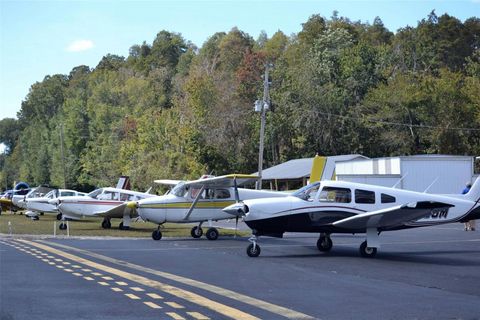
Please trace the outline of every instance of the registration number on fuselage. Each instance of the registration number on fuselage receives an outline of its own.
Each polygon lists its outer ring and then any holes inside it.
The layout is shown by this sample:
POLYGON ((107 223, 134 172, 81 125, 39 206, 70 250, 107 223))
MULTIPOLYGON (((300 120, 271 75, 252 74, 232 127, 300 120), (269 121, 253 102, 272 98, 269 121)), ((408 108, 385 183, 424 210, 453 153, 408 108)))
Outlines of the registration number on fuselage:
POLYGON ((448 215, 449 208, 436 208, 431 210, 430 218, 433 219, 439 219, 443 218, 446 219, 448 215))

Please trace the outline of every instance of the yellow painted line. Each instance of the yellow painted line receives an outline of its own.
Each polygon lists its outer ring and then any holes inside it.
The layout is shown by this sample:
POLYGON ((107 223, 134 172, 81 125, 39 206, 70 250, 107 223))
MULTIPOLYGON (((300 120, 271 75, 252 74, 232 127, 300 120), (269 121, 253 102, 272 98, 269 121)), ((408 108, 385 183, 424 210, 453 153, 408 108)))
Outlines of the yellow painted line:
POLYGON ((151 293, 147 293, 148 296, 154 299, 163 299, 163 297, 158 295, 159 294, 151 293))
POLYGON ((111 289, 116 292, 122 292, 123 290, 119 288, 113 287, 111 289))
POLYGON ((182 317, 176 313, 172 312, 166 312, 167 315, 176 320, 186 320, 184 319, 186 318, 182 317))
POLYGON ((154 309, 161 309, 162 307, 152 302, 150 302, 146 301, 145 303, 144 301, 144 304, 154 309))
POLYGON ((186 313, 195 319, 202 320, 208 320, 211 318, 207 318, 209 317, 203 315, 203 314, 196 312, 188 312, 186 313))
POLYGON ((129 297, 129 298, 134 300, 138 300, 141 298, 133 294, 125 294, 125 296, 129 297))
POLYGON ((98 282, 100 285, 104 286, 108 286, 110 285, 106 282, 98 282))
POLYGON ((102 274, 97 272, 92 272, 92 275, 97 276, 102 276, 102 274))
POLYGON ((208 284, 200 281, 153 269, 145 267, 128 262, 108 257, 81 249, 56 243, 45 241, 41 241, 44 243, 72 251, 81 253, 85 255, 93 257, 97 259, 105 261, 133 269, 142 272, 148 273, 191 286, 200 289, 211 292, 218 295, 238 301, 242 303, 250 305, 256 308, 259 308, 286 318, 293 319, 315 319, 313 317, 303 313, 277 305, 252 297, 230 290, 217 286, 208 284))
POLYGON ((82 278, 86 279, 84 280, 92 281, 95 279, 87 276, 86 276, 82 278))
POLYGON ((177 309, 181 309, 185 308, 183 306, 178 304, 179 303, 171 302, 165 302, 165 304, 166 304, 173 308, 177 309))
POLYGON ((72 273, 73 275, 78 276, 84 276, 80 273, 72 273))
POLYGON ((115 283, 121 286, 127 286, 128 284, 126 282, 118 281, 115 283))
POLYGON ((132 290, 137 292, 141 292, 146 291, 144 289, 137 287, 130 287, 131 290, 132 288, 132 290))
POLYGON ((186 300, 190 302, 214 311, 226 317, 236 319, 241 319, 245 320, 250 319, 258 319, 257 317, 221 303, 217 302, 195 293, 170 285, 138 275, 127 272, 94 262, 51 247, 44 244, 21 239, 20 241, 73 261, 77 263, 81 264, 110 273, 134 282, 163 291, 178 298, 186 300))
POLYGON ((102 279, 107 280, 113 280, 113 278, 107 276, 103 276, 105 277, 102 277, 102 279))

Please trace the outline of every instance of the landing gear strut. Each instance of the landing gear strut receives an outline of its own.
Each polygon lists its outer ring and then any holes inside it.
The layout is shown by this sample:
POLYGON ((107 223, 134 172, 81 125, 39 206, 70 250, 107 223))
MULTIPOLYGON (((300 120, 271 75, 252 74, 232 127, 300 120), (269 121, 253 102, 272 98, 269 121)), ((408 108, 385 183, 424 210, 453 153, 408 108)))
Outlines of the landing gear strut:
POLYGON ((162 232, 160 230, 161 225, 159 225, 157 229, 152 232, 152 239, 158 241, 156 240, 160 240, 162 237, 162 232))
POLYGON ((360 246, 359 250, 362 257, 371 258, 372 258, 376 255, 377 251, 377 248, 373 247, 368 247, 367 245, 367 241, 364 241, 360 246))
POLYGON ((330 237, 330 234, 325 233, 321 233, 319 238, 317 242, 317 247, 320 251, 325 252, 326 252, 330 251, 333 245, 333 243, 330 237))
POLYGON ((200 223, 199 226, 194 226, 191 230, 191 236, 194 238, 200 238, 203 234, 203 229, 201 227, 202 223, 200 223))
POLYGON ((247 247, 246 251, 248 256, 251 257, 257 257, 260 255, 261 251, 260 247, 257 243, 257 237, 254 235, 252 235, 249 239, 250 243, 251 242, 247 247))
POLYGON ((111 223, 109 218, 104 218, 104 220, 102 222, 102 228, 105 229, 110 229, 111 227, 111 223))

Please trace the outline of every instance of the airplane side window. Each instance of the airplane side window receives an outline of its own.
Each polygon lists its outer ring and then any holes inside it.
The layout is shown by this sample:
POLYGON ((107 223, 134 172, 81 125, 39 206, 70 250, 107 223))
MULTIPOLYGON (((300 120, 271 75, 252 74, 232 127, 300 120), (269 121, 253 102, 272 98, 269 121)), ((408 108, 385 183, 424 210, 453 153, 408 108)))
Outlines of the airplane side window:
POLYGON ((219 189, 215 190, 215 199, 226 199, 230 198, 230 192, 228 190, 224 189, 219 189))
POLYGON ((75 195, 74 192, 61 192, 61 196, 74 196, 75 195))
POLYGON ((370 204, 374 204, 375 202, 375 193, 371 191, 363 190, 357 190, 359 189, 355 190, 355 203, 370 204))
POLYGON ((381 203, 394 203, 396 202, 396 198, 387 194, 382 193, 381 196, 381 203))
POLYGON ((351 202, 351 190, 347 188, 329 187, 324 187, 321 192, 320 194, 319 201, 324 202, 328 202, 347 203, 351 202))
POLYGON ((121 193, 120 194, 120 201, 128 201, 130 196, 129 194, 121 193))

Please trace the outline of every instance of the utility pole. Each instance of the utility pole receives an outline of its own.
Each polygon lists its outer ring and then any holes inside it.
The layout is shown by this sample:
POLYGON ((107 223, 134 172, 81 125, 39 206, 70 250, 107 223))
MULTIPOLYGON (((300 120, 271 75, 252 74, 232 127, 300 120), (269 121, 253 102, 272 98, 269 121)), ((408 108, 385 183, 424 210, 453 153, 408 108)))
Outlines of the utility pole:
POLYGON ((264 85, 263 100, 259 100, 255 101, 255 112, 261 112, 260 140, 259 147, 259 154, 258 171, 259 179, 256 184, 256 189, 260 190, 262 186, 262 178, 263 160, 264 144, 264 140, 266 117, 266 112, 270 109, 269 80, 269 69, 274 65, 267 63, 265 67, 264 80, 264 85))
POLYGON ((63 124, 61 124, 60 127, 60 133, 61 149, 61 153, 63 169, 63 173, 64 189, 66 189, 66 167, 65 163, 64 146, 64 137, 63 128, 63 124))

